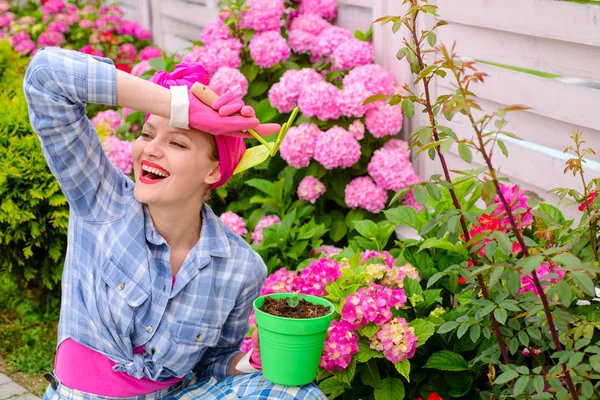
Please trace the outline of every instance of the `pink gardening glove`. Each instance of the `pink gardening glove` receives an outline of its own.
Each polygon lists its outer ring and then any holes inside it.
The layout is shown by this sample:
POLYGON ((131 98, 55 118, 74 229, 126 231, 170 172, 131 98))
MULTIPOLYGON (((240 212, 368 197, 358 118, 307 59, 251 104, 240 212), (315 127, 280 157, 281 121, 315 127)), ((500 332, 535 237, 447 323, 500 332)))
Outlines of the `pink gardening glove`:
POLYGON ((212 108, 206 105, 201 101, 189 90, 188 93, 190 103, 189 106, 189 127, 217 136, 222 135, 233 136, 247 138, 253 137, 245 131, 252 129, 262 136, 267 136, 275 134, 279 132, 282 127, 278 124, 260 124, 260 121, 256 118, 254 109, 244 103, 242 99, 236 97, 235 93, 229 90, 213 102, 212 108), (241 115, 232 115, 237 113, 241 115))
POLYGON ((255 329, 252 334, 252 348, 253 350, 250 359, 250 365, 255 368, 259 370, 262 370, 262 364, 260 352, 258 333, 258 329, 255 329))

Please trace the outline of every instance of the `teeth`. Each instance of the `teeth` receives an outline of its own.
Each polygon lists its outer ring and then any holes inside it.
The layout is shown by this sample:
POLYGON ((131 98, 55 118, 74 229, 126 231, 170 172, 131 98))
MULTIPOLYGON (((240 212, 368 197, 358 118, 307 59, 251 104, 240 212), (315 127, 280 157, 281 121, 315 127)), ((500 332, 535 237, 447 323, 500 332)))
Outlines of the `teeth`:
POLYGON ((142 165, 142 170, 152 173, 156 175, 164 177, 168 177, 169 175, 169 174, 156 168, 143 164, 142 165))

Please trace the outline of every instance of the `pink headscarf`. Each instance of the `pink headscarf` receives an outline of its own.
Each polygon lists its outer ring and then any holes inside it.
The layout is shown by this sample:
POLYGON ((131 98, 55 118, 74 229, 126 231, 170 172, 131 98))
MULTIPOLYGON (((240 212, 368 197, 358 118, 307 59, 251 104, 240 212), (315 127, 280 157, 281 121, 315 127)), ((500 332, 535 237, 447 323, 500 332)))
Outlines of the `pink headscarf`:
MULTIPOLYGON (((208 86, 210 80, 210 74, 199 63, 191 62, 185 62, 177 65, 172 73, 168 73, 165 71, 157 71, 149 80, 168 89, 172 86, 187 86, 189 90, 196 81, 208 86)), ((210 186, 211 190, 219 187, 223 185, 230 179, 239 163, 246 150, 245 144, 243 138, 222 135, 214 136, 218 152, 221 176, 220 180, 210 186)), ((146 120, 150 117, 148 113, 146 120)))

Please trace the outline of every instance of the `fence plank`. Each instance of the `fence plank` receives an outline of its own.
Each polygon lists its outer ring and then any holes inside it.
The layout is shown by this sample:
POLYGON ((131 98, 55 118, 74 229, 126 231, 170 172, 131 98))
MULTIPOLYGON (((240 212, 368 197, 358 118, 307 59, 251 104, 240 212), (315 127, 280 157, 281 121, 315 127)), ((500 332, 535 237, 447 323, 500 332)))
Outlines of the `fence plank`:
POLYGON ((600 47, 584 45, 485 28, 453 23, 438 29, 438 37, 448 48, 455 40, 457 53, 462 56, 466 56, 477 59, 520 67, 565 76, 600 82, 600 75, 597 67, 600 61, 600 47))
MULTIPOLYGON (((484 84, 470 87, 479 97, 503 104, 523 104, 535 108, 527 112, 533 112, 539 115, 555 119, 586 128, 596 129, 600 124, 600 116, 597 112, 597 106, 600 102, 600 90, 593 89, 588 87, 572 84, 496 67, 482 64, 478 66, 478 69, 489 74, 484 84)), ((438 80, 438 84, 446 90, 455 90, 448 78, 438 80)))
POLYGON ((439 13, 441 18, 447 21, 547 38, 551 38, 571 42, 596 46, 600 45, 600 7, 593 4, 584 4, 551 0, 452 0, 452 1, 438 1, 439 13))

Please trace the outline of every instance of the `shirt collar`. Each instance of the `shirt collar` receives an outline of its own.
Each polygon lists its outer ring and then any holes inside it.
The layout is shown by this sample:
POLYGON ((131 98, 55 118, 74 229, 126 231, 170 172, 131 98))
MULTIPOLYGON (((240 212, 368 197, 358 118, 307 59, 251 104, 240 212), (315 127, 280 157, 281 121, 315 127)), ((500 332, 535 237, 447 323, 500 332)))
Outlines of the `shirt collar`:
MULTIPOLYGON (((220 220, 208 205, 203 204, 202 211, 202 225, 199 242, 191 251, 198 251, 200 255, 207 254, 214 257, 229 257, 231 252, 229 241, 225 231, 220 220)), ((155 245, 159 245, 166 244, 166 240, 162 236, 155 228, 148 210, 147 205, 144 204, 144 223, 146 240, 155 245)))

